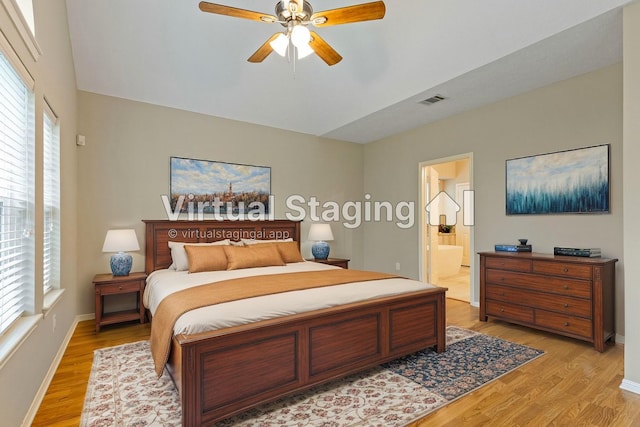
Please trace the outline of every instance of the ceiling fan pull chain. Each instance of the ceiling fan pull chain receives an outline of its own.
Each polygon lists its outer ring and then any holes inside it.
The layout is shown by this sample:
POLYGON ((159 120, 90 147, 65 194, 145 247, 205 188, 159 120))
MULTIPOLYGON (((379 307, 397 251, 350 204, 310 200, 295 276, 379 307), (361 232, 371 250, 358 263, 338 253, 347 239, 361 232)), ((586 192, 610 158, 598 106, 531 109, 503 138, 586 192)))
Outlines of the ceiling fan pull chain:
POLYGON ((295 51, 297 48, 291 44, 292 49, 290 50, 294 51, 293 55, 293 77, 295 81, 296 73, 296 56, 295 51))

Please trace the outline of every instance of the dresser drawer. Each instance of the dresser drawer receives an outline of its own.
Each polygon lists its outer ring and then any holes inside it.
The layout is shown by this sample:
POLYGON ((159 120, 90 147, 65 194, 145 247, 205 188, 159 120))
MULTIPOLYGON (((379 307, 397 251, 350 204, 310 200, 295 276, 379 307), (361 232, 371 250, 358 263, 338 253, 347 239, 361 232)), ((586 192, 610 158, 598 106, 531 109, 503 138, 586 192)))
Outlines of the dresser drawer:
POLYGON ((583 280, 567 279, 551 276, 547 276, 490 269, 486 270, 486 280, 487 284, 492 284, 507 285, 521 288, 527 290, 534 290, 582 298, 591 298, 591 282, 583 280))
POLYGON ((533 308, 496 301, 486 301, 486 308, 487 314, 502 318, 529 323, 533 323, 534 319, 533 308))
POLYGON ((113 294, 134 292, 140 290, 140 282, 130 282, 123 283, 117 283, 102 285, 100 285, 100 294, 105 295, 113 294))
POLYGON ((486 261, 486 268, 491 268, 516 271, 529 272, 531 271, 531 260, 519 259, 515 259, 491 257, 487 257, 485 263, 486 261))
POLYGON ((509 303, 528 305, 537 308, 553 311, 564 314, 591 318, 591 302, 590 300, 530 291, 498 285, 491 284, 486 286, 486 298, 509 303))
POLYGON ((533 263, 533 272, 580 279, 592 279, 592 267, 589 265, 581 265, 569 263, 564 263, 544 261, 535 260, 533 263))
POLYGON ((535 324, 558 331, 563 333, 577 335, 586 338, 592 338, 592 324, 591 320, 561 314, 542 310, 536 310, 535 315, 535 324))

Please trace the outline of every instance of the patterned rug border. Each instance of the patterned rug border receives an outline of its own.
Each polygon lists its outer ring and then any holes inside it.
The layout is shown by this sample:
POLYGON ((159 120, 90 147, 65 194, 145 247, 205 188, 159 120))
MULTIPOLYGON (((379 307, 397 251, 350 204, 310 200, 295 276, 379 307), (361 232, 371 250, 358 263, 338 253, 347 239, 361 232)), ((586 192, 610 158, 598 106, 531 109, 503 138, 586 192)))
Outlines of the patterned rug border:
MULTIPOLYGON (((458 326, 447 326, 447 352, 438 354, 429 349, 407 356, 345 379, 318 386, 309 391, 284 398, 221 422, 219 426, 256 425, 256 418, 260 417, 260 426, 318 426, 318 419, 325 426, 405 426, 422 418, 493 382, 543 356, 544 351, 458 326), (456 344, 470 339, 477 346, 492 344, 487 352, 471 347, 472 352, 487 365, 471 369, 461 366, 460 376, 453 376, 445 370, 445 375, 432 375, 442 369, 437 365, 439 358, 469 357, 468 351, 456 350, 456 344), (526 356, 526 360, 518 360, 515 366, 509 365, 501 372, 504 356, 501 352, 513 351, 513 347, 523 351, 513 359, 526 356), (430 372, 414 364, 436 362, 430 372), (343 405, 342 401, 356 405, 343 411, 336 406, 343 405), (374 397, 388 406, 384 411, 379 410, 374 397), (340 422, 325 421, 339 416, 340 422), (283 419, 292 420, 292 424, 283 424, 283 419), (405 406, 399 407, 398 401, 405 406)), ((172 382, 166 371, 160 379, 152 375, 153 380, 159 383, 156 391, 151 387, 141 387, 138 378, 142 372, 121 376, 120 366, 115 373, 105 374, 108 368, 96 369, 96 360, 116 365, 119 361, 114 355, 121 348, 148 347, 148 341, 144 340, 95 350, 80 423, 80 427, 133 426, 175 426, 176 412, 180 413, 180 404, 172 382), (134 421, 118 423, 117 419, 126 418, 130 413, 134 421), (93 401, 98 395, 101 401, 93 401)), ((139 369, 153 371, 153 364, 143 368, 151 355, 138 355, 139 369)))
MULTIPOLYGON (((501 374, 462 394, 448 401, 444 404, 436 408, 430 409, 416 416, 413 420, 406 424, 407 425, 419 420, 425 417, 431 413, 444 408, 454 402, 470 394, 475 392, 509 374, 517 370, 542 357, 546 354, 545 352, 523 344, 513 343, 513 342, 489 335, 473 331, 480 335, 482 335, 515 344, 521 347, 529 349, 540 353, 514 368, 506 371, 501 374)), ((459 328, 454 326, 452 327, 459 328)))

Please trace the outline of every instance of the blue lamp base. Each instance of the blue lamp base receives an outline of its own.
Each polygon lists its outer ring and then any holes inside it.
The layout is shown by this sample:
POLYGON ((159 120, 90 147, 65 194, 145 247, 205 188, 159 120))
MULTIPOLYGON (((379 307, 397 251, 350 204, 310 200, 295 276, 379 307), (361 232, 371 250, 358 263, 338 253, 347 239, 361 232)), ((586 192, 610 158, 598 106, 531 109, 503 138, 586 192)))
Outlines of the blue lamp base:
POLYGON ((311 250, 313 255, 315 259, 326 260, 328 257, 330 251, 330 247, 328 243, 324 241, 316 241, 312 246, 311 250))
POLYGON ((123 252, 119 252, 112 255, 110 259, 110 264, 113 277, 114 276, 126 276, 130 273, 132 266, 132 256, 123 252))

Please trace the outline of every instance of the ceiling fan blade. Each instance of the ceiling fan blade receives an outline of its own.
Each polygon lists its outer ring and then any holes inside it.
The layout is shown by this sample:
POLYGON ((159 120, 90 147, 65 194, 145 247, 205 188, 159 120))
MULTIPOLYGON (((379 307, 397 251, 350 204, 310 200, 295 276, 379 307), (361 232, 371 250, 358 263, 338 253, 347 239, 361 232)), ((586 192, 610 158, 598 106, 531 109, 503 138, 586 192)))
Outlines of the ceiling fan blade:
POLYGON ((309 43, 310 47, 314 50, 317 55, 327 63, 327 65, 331 66, 336 64, 342 60, 341 55, 336 52, 333 48, 316 33, 312 31, 311 34, 311 40, 309 43))
POLYGON ((385 5, 383 1, 377 1, 375 2, 367 3, 351 6, 318 12, 313 14, 310 19, 313 24, 318 27, 336 25, 364 21, 380 19, 384 17, 386 10, 385 5))
POLYGON ((201 11, 222 15, 246 19, 270 23, 277 22, 277 17, 268 14, 242 9, 201 1, 199 7, 201 11))
POLYGON ((270 43, 278 37, 281 33, 275 33, 261 46, 258 49, 253 55, 248 58, 248 61, 254 63, 259 63, 263 61, 273 50, 270 43))

